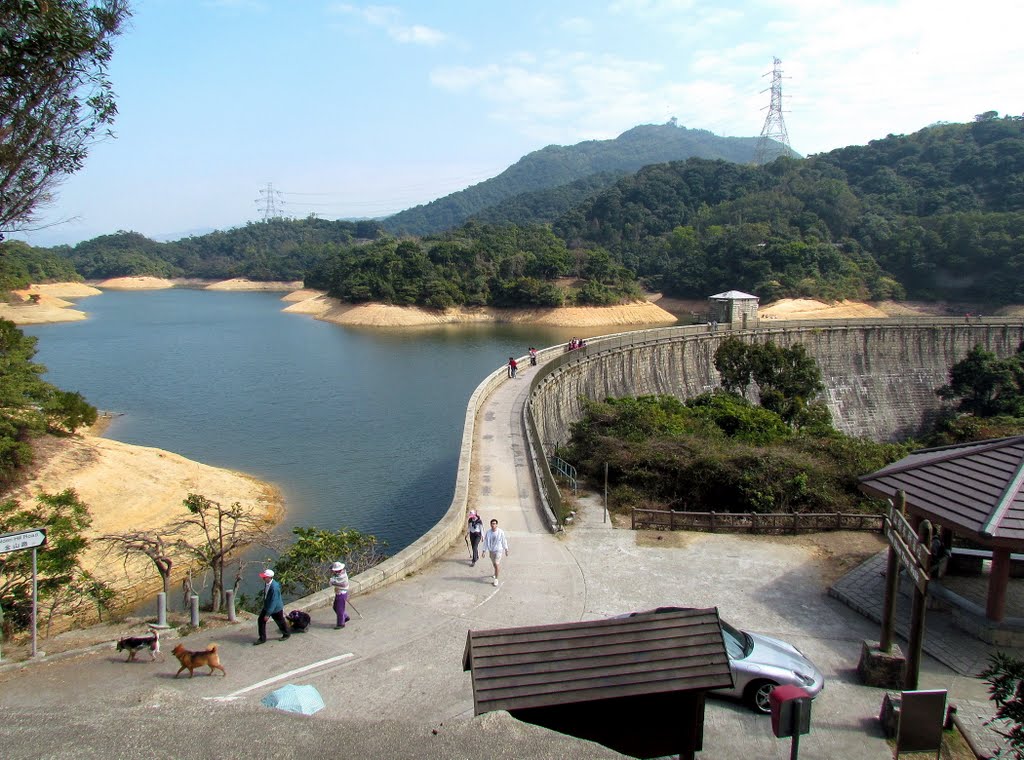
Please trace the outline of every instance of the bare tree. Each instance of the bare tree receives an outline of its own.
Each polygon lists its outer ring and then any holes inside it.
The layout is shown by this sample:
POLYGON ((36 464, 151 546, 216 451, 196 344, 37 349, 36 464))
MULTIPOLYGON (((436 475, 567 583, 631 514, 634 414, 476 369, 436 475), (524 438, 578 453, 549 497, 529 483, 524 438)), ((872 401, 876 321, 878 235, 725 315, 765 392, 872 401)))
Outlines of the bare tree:
POLYGON ((134 530, 117 534, 109 534, 99 537, 97 541, 106 545, 108 551, 122 558, 126 571, 129 558, 140 555, 145 556, 151 561, 161 578, 163 591, 169 598, 172 568, 174 564, 170 551, 169 537, 159 533, 140 530, 134 530))
POLYGON ((190 514, 177 522, 170 531, 178 537, 174 546, 201 567, 211 571, 213 578, 211 593, 211 603, 213 611, 220 611, 223 605, 225 570, 229 557, 244 548, 254 545, 270 546, 272 521, 265 517, 244 509, 237 501, 228 508, 199 494, 189 494, 183 503, 190 514))

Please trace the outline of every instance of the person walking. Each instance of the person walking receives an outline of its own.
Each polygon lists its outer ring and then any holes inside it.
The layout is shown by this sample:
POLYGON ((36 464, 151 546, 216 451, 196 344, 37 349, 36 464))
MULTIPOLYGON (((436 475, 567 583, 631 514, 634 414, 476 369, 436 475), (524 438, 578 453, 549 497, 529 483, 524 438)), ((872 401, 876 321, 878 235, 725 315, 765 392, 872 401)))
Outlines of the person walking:
POLYGON ((508 378, 515 378, 517 370, 517 363, 514 357, 510 357, 507 365, 508 373, 508 378))
POLYGON ((263 579, 265 583, 263 607, 258 618, 258 638, 252 645, 261 645, 267 642, 266 628, 268 618, 273 618, 282 634, 281 640, 287 640, 290 636, 283 611, 284 607, 280 583, 274 579, 275 572, 268 568, 259 573, 259 577, 263 579))
POLYGON ((491 518, 490 525, 490 530, 484 534, 483 543, 483 550, 489 554, 494 569, 493 584, 496 588, 499 584, 500 566, 503 556, 507 557, 509 553, 508 546, 508 542, 504 531, 498 527, 498 520, 491 518))
POLYGON ((336 621, 335 630, 343 628, 350 618, 346 613, 347 598, 349 591, 349 580, 345 564, 339 561, 333 563, 331 567, 332 575, 329 582, 335 591, 333 608, 336 614, 336 621))
POLYGON ((529 347, 528 352, 531 366, 537 366, 537 359, 538 355, 537 350, 533 347, 529 347))
POLYGON ((468 514, 467 536, 471 549, 471 567, 475 565, 479 557, 479 545, 483 535, 482 526, 482 520, 475 510, 470 510, 468 514))

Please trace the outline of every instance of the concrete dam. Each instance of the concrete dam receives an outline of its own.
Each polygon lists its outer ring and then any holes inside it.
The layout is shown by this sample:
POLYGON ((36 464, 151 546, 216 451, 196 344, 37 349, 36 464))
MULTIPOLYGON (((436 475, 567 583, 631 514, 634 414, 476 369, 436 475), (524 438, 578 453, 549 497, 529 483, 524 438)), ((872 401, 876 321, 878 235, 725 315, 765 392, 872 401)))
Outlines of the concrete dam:
POLYGON ((588 342, 584 348, 565 353, 548 363, 531 382, 530 409, 538 436, 546 455, 569 438, 571 424, 581 419, 583 398, 598 400, 613 396, 671 395, 683 400, 720 387, 714 364, 715 351, 725 338, 736 337, 747 342, 773 342, 784 347, 800 343, 818 363, 826 389, 824 396, 836 427, 844 433, 881 441, 896 440, 925 433, 947 403, 938 398, 934 390, 948 382, 948 371, 978 343, 1001 358, 1015 353, 1024 338, 1024 322, 1019 318, 918 318, 827 321, 762 321, 750 328, 724 324, 661 328, 601 337, 588 342))

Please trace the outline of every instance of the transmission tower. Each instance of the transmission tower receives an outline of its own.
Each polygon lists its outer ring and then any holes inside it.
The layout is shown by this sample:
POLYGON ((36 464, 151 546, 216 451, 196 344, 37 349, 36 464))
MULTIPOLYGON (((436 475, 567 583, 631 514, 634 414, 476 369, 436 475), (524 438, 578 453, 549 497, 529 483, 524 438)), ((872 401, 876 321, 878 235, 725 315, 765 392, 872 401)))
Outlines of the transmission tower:
POLYGON ((763 165, 783 154, 789 156, 792 151, 783 117, 782 98, 782 77, 781 60, 775 57, 772 71, 763 75, 772 77, 770 88, 763 90, 762 94, 770 90, 771 98, 766 118, 759 139, 757 153, 757 164, 763 165))
POLYGON ((265 188, 259 190, 260 198, 255 201, 261 211, 263 221, 279 218, 284 215, 281 207, 285 203, 281 197, 281 192, 273 189, 272 182, 268 182, 265 188))

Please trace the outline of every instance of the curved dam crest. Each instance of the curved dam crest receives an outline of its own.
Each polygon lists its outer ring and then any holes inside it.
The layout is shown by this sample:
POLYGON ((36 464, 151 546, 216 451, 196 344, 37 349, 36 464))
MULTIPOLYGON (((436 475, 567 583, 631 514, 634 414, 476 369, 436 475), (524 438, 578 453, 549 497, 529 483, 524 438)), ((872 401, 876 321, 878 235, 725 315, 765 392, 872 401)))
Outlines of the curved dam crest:
POLYGON ((917 436, 928 430, 946 404, 935 393, 935 389, 947 383, 950 366, 962 360, 977 343, 1001 358, 1014 354, 1024 338, 1024 324, 1020 319, 976 318, 970 319, 925 319, 773 322, 742 330, 719 324, 716 331, 705 325, 655 329, 593 339, 585 349, 567 353, 537 382, 531 396, 531 408, 546 453, 567 440, 571 424, 582 418, 582 398, 598 400, 608 397, 670 395, 684 400, 721 386, 714 365, 714 353, 725 338, 736 337, 747 342, 772 342, 786 347, 800 343, 818 363, 826 389, 824 396, 836 427, 846 434, 888 442, 917 436))

